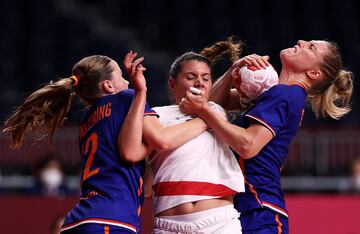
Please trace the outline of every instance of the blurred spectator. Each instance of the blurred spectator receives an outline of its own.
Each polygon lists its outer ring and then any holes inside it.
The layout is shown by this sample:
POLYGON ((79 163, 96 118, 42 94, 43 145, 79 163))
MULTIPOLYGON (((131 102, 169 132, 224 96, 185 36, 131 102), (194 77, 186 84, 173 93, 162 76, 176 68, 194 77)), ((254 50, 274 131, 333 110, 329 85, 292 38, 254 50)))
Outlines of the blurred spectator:
POLYGON ((352 174, 351 181, 351 185, 350 190, 353 192, 360 193, 360 157, 358 157, 353 160, 351 164, 351 176, 352 174))
POLYGON ((355 157, 350 163, 349 168, 350 174, 349 179, 340 183, 340 189, 339 187, 340 192, 360 193, 360 157, 355 157))
POLYGON ((37 166, 35 171, 36 181, 34 186, 28 191, 32 194, 54 197, 62 197, 68 195, 70 192, 63 182, 64 182, 64 174, 62 164, 60 160, 53 156, 50 155, 40 160, 37 166))

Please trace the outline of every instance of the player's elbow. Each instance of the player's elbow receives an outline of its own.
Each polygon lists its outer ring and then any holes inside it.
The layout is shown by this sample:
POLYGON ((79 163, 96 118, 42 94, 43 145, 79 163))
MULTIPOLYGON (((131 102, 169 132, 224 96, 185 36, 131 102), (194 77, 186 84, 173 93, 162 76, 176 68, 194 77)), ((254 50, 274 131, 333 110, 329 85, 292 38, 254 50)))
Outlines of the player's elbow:
POLYGON ((134 155, 125 154, 121 154, 121 159, 130 163, 136 163, 140 161, 142 160, 138 160, 138 159, 139 158, 134 155))
POLYGON ((245 151, 244 151, 241 153, 240 154, 241 157, 245 159, 249 159, 255 157, 258 153, 258 151, 255 151, 247 150, 245 151))
POLYGON ((123 158, 121 159, 130 163, 136 163, 144 159, 143 157, 139 157, 138 155, 133 155, 129 156, 124 156, 120 157, 123 158))
POLYGON ((243 140, 240 144, 239 142, 237 149, 236 147, 236 151, 242 158, 246 159, 249 159, 256 156, 259 152, 262 149, 258 149, 257 145, 256 144, 253 140, 249 139, 248 139, 244 141, 243 140))
POLYGON ((120 157, 121 159, 130 163, 136 163, 144 159, 145 157, 145 155, 141 155, 137 150, 125 149, 124 150, 120 150, 120 157))
POLYGON ((168 139, 166 139, 162 137, 158 138, 158 140, 153 142, 152 147, 157 151, 165 151, 169 150, 173 148, 172 145, 171 141, 168 139))

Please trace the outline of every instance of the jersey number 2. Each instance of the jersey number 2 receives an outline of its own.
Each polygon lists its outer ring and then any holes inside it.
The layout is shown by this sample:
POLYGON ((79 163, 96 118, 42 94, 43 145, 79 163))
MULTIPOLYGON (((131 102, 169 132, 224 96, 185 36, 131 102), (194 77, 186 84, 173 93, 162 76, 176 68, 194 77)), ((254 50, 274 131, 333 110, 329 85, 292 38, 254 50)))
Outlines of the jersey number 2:
POLYGON ((86 155, 89 151, 90 144, 91 142, 91 147, 90 152, 88 158, 86 162, 82 181, 84 181, 90 177, 91 176, 98 173, 99 172, 99 168, 94 169, 92 170, 90 169, 98 146, 98 137, 96 133, 92 133, 87 140, 85 145, 85 149, 83 153, 83 155, 86 155))

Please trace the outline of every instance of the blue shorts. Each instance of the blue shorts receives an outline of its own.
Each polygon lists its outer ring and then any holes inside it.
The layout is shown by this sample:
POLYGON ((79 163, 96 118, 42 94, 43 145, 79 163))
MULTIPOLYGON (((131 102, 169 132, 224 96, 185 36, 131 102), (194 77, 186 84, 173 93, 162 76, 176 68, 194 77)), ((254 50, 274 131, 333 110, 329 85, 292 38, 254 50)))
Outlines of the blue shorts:
POLYGON ((83 224, 78 226, 61 232, 61 234, 90 234, 88 233, 95 234, 134 234, 134 232, 130 230, 120 227, 111 225, 101 224, 91 223, 87 223, 89 224, 83 224))
POLYGON ((240 218, 242 227, 242 233, 245 234, 288 234, 289 230, 288 229, 288 218, 272 210, 264 208, 260 208, 245 212, 240 214, 240 218))

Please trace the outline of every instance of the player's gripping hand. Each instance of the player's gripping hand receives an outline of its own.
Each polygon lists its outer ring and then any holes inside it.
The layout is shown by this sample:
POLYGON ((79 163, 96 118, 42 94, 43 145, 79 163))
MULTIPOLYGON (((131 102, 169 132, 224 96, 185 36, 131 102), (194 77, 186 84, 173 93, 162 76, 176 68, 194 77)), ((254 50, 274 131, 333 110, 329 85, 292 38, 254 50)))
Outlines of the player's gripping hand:
POLYGON ((201 115, 201 114, 205 109, 209 108, 207 99, 200 90, 193 87, 191 87, 186 93, 185 97, 181 100, 180 104, 179 104, 181 112, 185 113, 186 114, 197 115, 201 115))
POLYGON ((236 61, 232 66, 233 69, 238 68, 240 68, 245 65, 251 66, 250 65, 254 66, 258 69, 267 69, 265 68, 271 64, 268 62, 269 58, 269 56, 261 56, 256 54, 252 54, 243 57, 236 61))
POLYGON ((132 51, 129 51, 126 55, 123 61, 123 63, 127 72, 129 76, 130 81, 133 87, 136 92, 145 91, 146 93, 147 89, 146 82, 143 72, 146 71, 146 68, 142 66, 141 62, 143 62, 144 58, 145 57, 141 57, 136 59, 137 53, 132 51))

